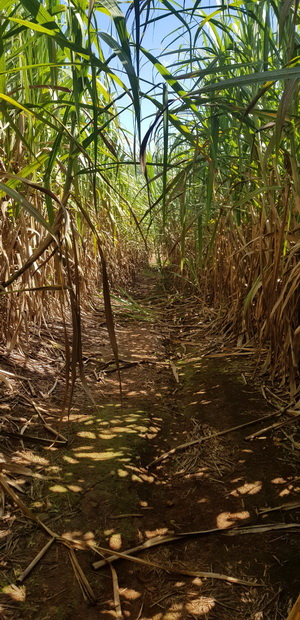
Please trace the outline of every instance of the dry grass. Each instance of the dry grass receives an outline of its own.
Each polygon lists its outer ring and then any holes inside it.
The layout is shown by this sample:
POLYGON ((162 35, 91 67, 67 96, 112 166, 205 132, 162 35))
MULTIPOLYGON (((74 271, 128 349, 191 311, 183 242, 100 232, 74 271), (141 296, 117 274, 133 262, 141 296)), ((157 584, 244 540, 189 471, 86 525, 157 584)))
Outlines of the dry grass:
POLYGON ((203 477, 213 482, 214 481, 221 483, 223 475, 231 471, 234 465, 234 461, 231 461, 226 440, 218 437, 212 439, 208 442, 201 443, 201 438, 212 435, 213 431, 207 424, 201 423, 192 418, 193 428, 192 432, 187 436, 187 441, 199 440, 199 444, 192 446, 179 455, 174 455, 172 461, 171 475, 177 476, 189 479, 192 478, 203 477))

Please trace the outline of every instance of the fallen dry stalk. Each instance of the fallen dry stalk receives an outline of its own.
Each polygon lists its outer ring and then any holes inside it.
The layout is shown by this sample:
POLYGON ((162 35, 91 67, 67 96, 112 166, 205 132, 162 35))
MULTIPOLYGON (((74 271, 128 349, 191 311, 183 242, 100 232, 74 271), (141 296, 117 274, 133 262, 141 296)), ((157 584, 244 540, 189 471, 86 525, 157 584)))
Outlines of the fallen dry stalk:
POLYGON ((38 525, 52 537, 56 539, 58 538, 58 535, 52 532, 50 528, 45 524, 36 516, 32 512, 9 486, 5 479, 3 475, 0 475, 0 485, 6 493, 21 510, 23 514, 33 521, 38 525))
POLYGON ((57 439, 61 440, 61 443, 67 444, 68 443, 68 439, 58 431, 53 428, 52 426, 47 423, 40 409, 33 400, 24 395, 22 395, 22 397, 26 402, 32 406, 43 423, 45 429, 57 439))
POLYGON ((272 413, 250 421, 237 426, 214 433, 210 435, 204 436, 199 439, 193 440, 179 445, 173 448, 159 457, 155 459, 147 466, 148 468, 152 467, 157 464, 166 459, 177 451, 182 450, 194 445, 199 444, 217 437, 225 435, 245 427, 255 424, 264 420, 269 419, 273 417, 282 415, 285 411, 285 407, 272 413))
POLYGON ((115 569, 112 564, 110 564, 110 568, 112 576, 113 586, 114 601, 115 607, 116 616, 117 620, 123 620, 124 617, 122 611, 120 598, 119 591, 119 586, 117 573, 115 569))
POLYGON ((300 528, 300 524, 298 523, 283 524, 277 523, 269 524, 258 525, 248 526, 232 526, 224 528, 215 528, 208 530, 203 530, 186 532, 178 533, 178 537, 184 537, 202 535, 214 533, 219 533, 223 535, 230 536, 238 535, 242 534, 261 533, 274 530, 292 529, 292 528, 296 529, 300 528))
POLYGON ((292 501, 283 504, 279 506, 273 507, 260 508, 257 510, 258 514, 265 514, 270 512, 282 510, 285 511, 293 510, 300 507, 300 501, 292 501))
POLYGON ((27 578, 34 568, 44 556, 48 550, 52 545, 56 538, 52 537, 44 546, 28 566, 17 578, 17 583, 21 583, 27 578))
POLYGON ((76 578, 78 582, 83 595, 84 599, 89 601, 91 604, 95 604, 97 601, 96 597, 77 559, 74 549, 69 548, 68 550, 69 556, 74 573, 76 578))
MULTIPOLYGON (((23 433, 9 431, 5 429, 1 429, 1 433, 6 435, 7 436, 14 438, 30 441, 36 443, 41 443, 47 445, 65 445, 69 442, 66 440, 50 439, 42 437, 34 436, 35 435, 21 434, 23 433)), ((55 433, 56 437, 58 434, 56 431, 55 433)))
POLYGON ((286 620, 299 620, 300 616, 300 595, 299 595, 295 603, 288 616, 286 620))
POLYGON ((146 516, 144 514, 138 513, 125 513, 127 514, 113 515, 109 518, 116 520, 126 518, 140 517, 139 518, 146 516))
MULTIPOLYGON (((238 585, 244 585, 250 587, 258 587, 262 585, 252 581, 248 581, 219 573, 200 571, 191 571, 183 569, 179 567, 167 566, 148 561, 120 552, 115 552, 114 555, 120 558, 142 565, 147 566, 171 573, 194 577, 216 579, 229 582, 230 583, 238 585)), ((100 555, 109 554, 111 550, 98 546, 93 546, 93 550, 100 555)))
POLYGON ((180 383, 179 378, 178 372, 174 363, 171 359, 170 361, 170 366, 176 383, 180 383))
MULTIPOLYGON (((146 549, 163 544, 174 541, 180 538, 176 535, 170 535, 168 536, 158 536, 149 540, 142 544, 133 548, 127 550, 125 553, 129 555, 131 554, 138 553, 146 549)), ((119 559, 119 555, 113 554, 107 558, 93 563, 92 566, 96 570, 103 567, 107 565, 107 562, 111 563, 119 559)))
POLYGON ((231 529, 227 532, 222 532, 229 536, 241 534, 262 533, 270 531, 278 530, 295 529, 300 529, 300 523, 279 524, 277 523, 275 524, 258 525, 243 527, 241 528, 231 529))
POLYGON ((35 478, 42 480, 58 480, 61 478, 58 476, 45 476, 36 472, 32 471, 32 470, 17 463, 4 461, 0 461, 0 470, 17 474, 19 474, 30 477, 35 478))
POLYGON ((247 436, 244 439, 248 441, 260 436, 271 430, 282 427, 283 426, 292 422, 296 419, 300 417, 300 412, 292 417, 283 421, 275 423, 264 428, 257 432, 247 436))

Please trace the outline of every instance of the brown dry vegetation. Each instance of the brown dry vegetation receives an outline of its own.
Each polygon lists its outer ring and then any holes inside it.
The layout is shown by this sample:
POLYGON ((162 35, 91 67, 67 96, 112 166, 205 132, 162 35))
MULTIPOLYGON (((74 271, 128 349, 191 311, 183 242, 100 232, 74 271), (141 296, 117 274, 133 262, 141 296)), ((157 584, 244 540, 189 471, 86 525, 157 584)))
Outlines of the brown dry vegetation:
MULTIPOLYGON (((86 511, 94 541, 103 546, 111 529, 121 549, 182 526, 220 528, 220 515, 228 514, 227 525, 237 525, 239 519, 260 522, 265 508, 279 509, 282 496, 297 496, 300 335, 300 301, 299 52, 299 0, 220 3, 205 8, 201 2, 154 0, 128 2, 73 0, 59 4, 54 0, 0 0, 0 327, 1 435, 3 443, 1 485, 5 580, 15 597, 24 596, 12 580, 31 558, 25 543, 28 531, 31 542, 39 529, 46 531, 43 518, 53 507, 47 485, 26 487, 26 475, 58 473, 62 488, 66 476, 77 476, 77 484, 66 486, 66 503, 58 503, 55 517, 68 514, 49 553, 67 552, 59 563, 59 579, 69 561, 88 601, 94 597, 78 567, 75 549, 89 546, 88 530, 81 526, 86 511), (267 421, 266 438, 252 437, 254 448, 243 448, 244 430, 229 430, 249 421, 236 409, 243 396, 237 376, 246 384, 264 379, 263 396, 276 410, 267 421), (122 508, 135 499, 137 511, 146 507, 127 482, 139 485, 137 478, 153 499, 154 515, 143 529, 134 516, 126 534, 111 526, 114 493, 130 493, 122 508), (107 491, 106 468, 95 466, 92 456, 86 468, 67 471, 82 436, 90 440, 89 423, 97 440, 95 452, 124 465, 124 478, 107 491), (209 509, 194 520, 193 499, 197 480, 206 490, 202 498, 209 509), (220 387, 231 413, 219 410, 218 397, 208 417, 205 411, 220 387), (73 529, 84 534, 82 542, 61 539, 70 517, 73 529), (94 498, 89 496, 88 477, 103 476, 105 481, 94 498), (123 454, 103 450, 102 441, 116 441, 120 434, 123 454), (156 44, 148 33, 158 31, 167 24, 172 32, 156 44), (224 381, 231 359, 249 359, 241 373, 237 363, 224 381), (161 453, 182 441, 192 444, 165 457, 161 453), (82 516, 70 502, 69 493, 79 493, 82 516), (97 531, 100 491, 106 507, 97 531), (121 410, 115 421, 110 421, 109 406, 121 410), (237 507, 227 506, 235 492, 241 501, 237 507), (26 472, 23 467, 37 459, 37 470, 26 472), (240 479, 237 472, 244 461, 248 466, 240 479), (156 456, 156 473, 146 469, 156 456), (144 270, 148 262, 157 266, 155 271, 144 270), (244 494, 251 499, 248 512, 245 507, 244 494), (246 459, 252 453, 257 468, 246 459), (42 511, 43 519, 28 507, 42 511), (161 523, 156 518, 163 505, 161 523), (21 550, 27 561, 19 562, 21 550)), ((113 601, 110 582, 96 611, 120 615, 118 597, 123 588, 140 593, 127 616, 176 620, 188 617, 231 618, 259 619, 284 617, 300 586, 286 582, 283 569, 276 582, 271 555, 281 568, 297 561, 290 548, 298 546, 293 532, 281 535, 274 555, 270 531, 257 553, 257 572, 252 560, 240 566, 249 543, 221 544, 218 572, 233 570, 238 577, 260 580, 265 589, 251 588, 238 595, 235 588, 215 590, 201 575, 174 586, 158 566, 126 569, 121 590, 112 569, 113 601), (163 612, 150 610, 171 596, 163 612)), ((180 551, 161 548, 144 556, 152 561, 187 572, 190 563, 209 572, 220 547, 208 537, 203 544, 203 565, 193 541, 178 542, 180 551)), ((71 589, 75 603, 70 611, 47 608, 39 618, 84 616, 85 608, 68 576, 66 590, 71 589)), ((37 587, 30 592, 36 602, 42 573, 40 569, 37 587)), ((28 618, 35 617, 35 607, 23 607, 28 618)), ((85 554, 85 570, 90 570, 88 550, 85 554)), ((250 418, 257 422, 256 411, 249 407, 250 418)), ((46 587, 45 604, 53 595, 46 587)), ((11 615, 8 603, 2 613, 11 615)))
POLYGON ((77 382, 70 420, 57 425, 65 381, 57 372, 63 365, 62 323, 43 334, 43 347, 35 346, 28 357, 14 354, 2 359, 2 367, 29 379, 11 378, 13 392, 2 400, 2 484, 3 516, 2 566, 4 587, 1 602, 4 619, 57 618, 112 618, 118 615, 118 593, 123 617, 183 620, 195 617, 215 620, 284 618, 298 592, 298 530, 299 526, 298 429, 289 406, 289 394, 277 394, 265 387, 270 406, 253 383, 253 348, 236 349, 233 341, 214 334, 215 313, 207 307, 200 315, 195 298, 181 300, 162 291, 157 272, 153 270, 137 282, 132 304, 114 303, 116 330, 122 362, 123 403, 120 407, 118 379, 103 326, 104 308, 83 315, 83 349, 86 379, 98 406, 93 405, 77 382), (137 563, 116 563, 113 580, 109 568, 99 567, 105 549, 116 553, 141 545, 137 563), (53 536, 57 538, 26 579, 22 573, 53 536), (68 439, 68 445, 56 443, 43 420, 62 433, 58 440, 68 439), (176 448, 173 456, 151 465, 156 456, 159 460, 171 448, 176 448), (245 442, 244 437, 260 429, 259 439, 245 442), (155 540, 162 544, 141 550, 155 540), (224 535, 224 529, 233 528, 232 536, 224 535), (275 429, 278 417, 282 427, 275 429), (186 449, 177 450, 184 441, 186 449), (77 550, 70 556, 69 548, 77 550))

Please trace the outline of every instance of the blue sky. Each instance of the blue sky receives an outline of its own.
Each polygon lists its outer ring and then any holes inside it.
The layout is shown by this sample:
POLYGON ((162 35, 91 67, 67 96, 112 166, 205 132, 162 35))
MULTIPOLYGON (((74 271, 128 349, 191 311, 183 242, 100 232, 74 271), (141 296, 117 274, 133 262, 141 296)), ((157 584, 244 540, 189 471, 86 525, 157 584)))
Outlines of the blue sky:
MULTIPOLYGON (((163 14, 165 17, 149 24, 142 42, 142 45, 156 57, 160 55, 168 46, 168 54, 161 58, 162 62, 172 70, 172 65, 177 59, 177 54, 180 47, 189 47, 189 41, 185 33, 183 24, 161 4, 157 2, 158 8, 152 14, 153 18, 163 14)), ((151 88, 146 82, 148 79, 152 85, 154 80, 162 85, 163 79, 153 68, 150 62, 141 55, 141 70, 140 74, 141 82, 141 90, 145 92, 151 88)), ((143 99, 142 104, 142 134, 146 132, 154 117, 156 109, 149 101, 143 99)), ((205 0, 205 2, 200 2, 198 9, 204 10, 208 14, 220 6, 219 0, 205 0)), ((128 110, 122 113, 120 117, 121 122, 129 131, 133 131, 132 113, 128 110)), ((100 31, 106 29, 115 36, 114 29, 111 30, 111 21, 102 14, 98 21, 100 31)), ((124 77, 124 73, 120 64, 115 58, 110 65, 122 71, 121 77, 128 85, 128 81, 124 77)), ((196 4, 193 0, 185 0, 185 8, 192 10, 196 4)), ((125 14, 130 2, 119 2, 120 7, 125 14)), ((176 3, 174 0, 170 0, 177 10, 183 5, 183 0, 176 3)), ((157 96, 163 91, 160 86, 156 91, 151 92, 157 96)), ((129 98, 124 98, 120 104, 126 106, 129 102, 129 98)), ((128 22, 128 30, 131 31, 133 19, 131 17, 128 22)), ((108 48, 104 44, 105 54, 107 50, 109 56, 108 48)))

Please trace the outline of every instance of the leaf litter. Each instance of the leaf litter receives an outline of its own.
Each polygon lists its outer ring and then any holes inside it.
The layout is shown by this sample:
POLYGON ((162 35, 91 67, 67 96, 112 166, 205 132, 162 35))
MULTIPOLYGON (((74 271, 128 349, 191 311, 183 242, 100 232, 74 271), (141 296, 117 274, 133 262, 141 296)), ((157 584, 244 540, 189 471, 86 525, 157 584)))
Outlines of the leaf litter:
MULTIPOLYGON (((195 617, 208 613, 213 618, 257 618, 262 617, 273 618, 274 606, 278 609, 278 600, 282 595, 282 589, 274 589, 267 572, 253 577, 253 566, 251 579, 247 578, 250 574, 248 562, 243 567, 240 560, 233 565, 223 560, 223 572, 208 570, 207 551, 205 551, 204 570, 198 570, 199 561, 195 562, 197 569, 190 566, 191 561, 189 549, 193 539, 200 536, 202 541, 208 536, 210 541, 215 536, 245 536, 267 532, 297 530, 299 526, 298 521, 287 523, 266 523, 243 526, 240 524, 227 527, 204 528, 201 530, 181 531, 177 524, 174 531, 167 527, 168 534, 144 540, 142 544, 124 551, 116 551, 112 554, 109 548, 95 542, 88 544, 81 539, 69 540, 56 533, 28 508, 26 500, 22 501, 10 487, 7 475, 20 475, 38 479, 44 486, 50 478, 48 465, 39 464, 39 455, 32 452, 33 459, 28 462, 34 461, 39 471, 34 471, 23 465, 17 465, 17 461, 26 462, 26 449, 19 451, 19 457, 15 456, 3 459, 2 469, 5 474, 1 476, 2 501, 10 511, 15 512, 10 502, 16 503, 19 512, 23 515, 22 530, 24 526, 24 518, 36 524, 49 538, 31 560, 23 572, 19 572, 18 581, 23 582, 45 559, 51 551, 54 542, 67 548, 70 561, 83 598, 98 606, 99 595, 95 589, 95 582, 92 576, 93 585, 90 584, 89 570, 85 561, 82 568, 77 555, 79 553, 99 554, 107 558, 92 564, 97 569, 116 559, 123 560, 132 553, 144 553, 144 558, 128 557, 128 560, 136 566, 133 572, 135 582, 142 570, 149 570, 149 582, 145 587, 143 602, 138 608, 138 614, 142 619, 146 606, 166 610, 171 613, 181 610, 182 617, 195 617), (229 594, 215 585, 210 585, 210 580, 248 587, 243 596, 231 589, 229 594), (176 574, 184 579, 182 589, 172 591, 169 579, 176 574), (168 551, 161 562, 159 548, 172 543, 172 551, 168 551), (188 591, 190 581, 185 578, 192 578, 196 585, 195 591, 188 591), (187 539, 185 552, 182 552, 183 539, 187 539), (158 592, 165 587, 164 595, 158 592), (157 580, 157 575, 160 575, 161 585, 157 580), (156 596, 150 594, 154 587, 156 596), (262 587, 264 594, 260 593, 262 587), (40 472, 46 470, 45 474, 40 472), (178 551, 174 551, 178 546, 178 551), (163 572, 166 576, 162 577, 163 572)), ((250 424, 255 424, 261 419, 282 414, 286 408, 282 406, 280 410, 223 430, 214 432, 215 427, 192 416, 189 417, 189 429, 186 436, 187 442, 176 446, 175 450, 166 452, 173 459, 167 464, 159 465, 157 482, 169 485, 172 478, 191 480, 200 472, 212 486, 213 493, 216 493, 216 484, 222 486, 223 480, 233 473, 236 462, 234 447, 227 439, 228 435, 250 424), (183 447, 183 454, 176 454, 183 447)), ((178 322, 170 323, 165 336, 165 355, 161 349, 160 358, 156 359, 155 373, 163 373, 163 382, 173 380, 175 384, 181 384, 181 373, 177 367, 175 340, 180 340, 180 359, 189 361, 193 358, 188 351, 189 346, 197 345, 201 349, 200 340, 203 336, 201 326, 195 325, 185 327, 181 317, 178 322), (190 332, 194 326, 194 341, 191 341, 190 332), (171 371, 167 380, 166 372, 168 364, 171 371), (172 336, 172 330, 176 330, 176 337, 172 336)), ((30 397, 26 393, 23 402, 27 401, 28 407, 32 407, 36 416, 29 425, 40 423, 37 438, 46 439, 40 436, 41 427, 52 434, 52 439, 47 439, 50 448, 63 449, 60 445, 69 440, 45 421, 42 410, 45 406, 33 400, 32 391, 37 390, 33 380, 30 397)), ((34 436, 17 430, 13 416, 7 411, 4 422, 9 425, 3 428, 3 434, 16 441, 34 441, 34 436)), ((122 584, 118 583, 120 579, 114 569, 112 576, 113 607, 120 619, 123 613, 123 605, 119 593, 123 591, 124 577, 122 569, 122 584)), ((286 502, 270 508, 263 506, 257 507, 257 514, 262 516, 269 512, 297 510, 297 502, 286 502)), ((42 394, 52 398, 60 386, 52 380, 42 387, 42 394)), ((9 386, 3 383, 9 392, 5 396, 9 402, 19 402, 13 383, 9 386)), ((130 509, 123 513, 132 519, 140 519, 140 506, 133 504, 130 509)), ((173 319, 177 311, 181 312, 183 308, 176 300, 169 302, 169 317, 173 319)), ((135 305, 135 317, 129 317, 131 329, 135 331, 138 320, 137 314, 140 302, 135 305)), ((141 373, 140 363, 123 370, 133 373, 141 373)), ((11 381, 22 381, 22 386, 29 385, 29 379, 15 375, 11 381)), ((51 403, 49 412, 53 419, 60 416, 51 403)), ((220 359, 234 356, 235 351, 228 350, 222 354, 220 359)), ((7 454, 17 454, 8 440, 6 448, 7 454)), ((163 331, 163 319, 161 314, 156 329, 163 331)), ((118 515, 116 511, 110 515, 117 521, 122 518, 122 512, 118 515)), ((23 417, 29 411, 25 404, 21 406, 23 417)), ((125 580, 130 579, 131 570, 127 569, 125 573, 125 580)), ((190 322, 194 312, 193 302, 191 306, 191 315, 187 317, 190 322)), ((132 374, 134 383, 139 381, 138 374, 132 374)), ((171 395, 168 402, 172 404, 172 394, 175 390, 170 390, 171 395)), ((205 356, 205 349, 202 344, 202 360, 205 356)), ((186 303, 184 308, 186 321, 186 312, 189 307, 186 303)), ((157 517, 152 512, 151 523, 157 517)), ((211 556, 211 564, 218 558, 211 556)), ((277 430, 274 424, 269 430, 277 430)), ((126 355, 123 359, 130 360, 130 356, 126 355)), ((191 556, 195 560, 195 550, 191 556)), ((110 364, 104 358, 104 364, 110 364)), ((220 565, 219 558, 215 565, 220 565)), ((212 349, 211 338, 209 348, 212 349)), ((88 364, 94 364, 91 359, 88 364)), ((69 513, 72 519, 72 509, 69 513)), ((173 521, 169 519, 170 527, 173 521)), ((142 317, 140 325, 144 322, 142 317)), ((140 525, 139 530, 143 530, 140 525)))

